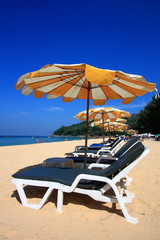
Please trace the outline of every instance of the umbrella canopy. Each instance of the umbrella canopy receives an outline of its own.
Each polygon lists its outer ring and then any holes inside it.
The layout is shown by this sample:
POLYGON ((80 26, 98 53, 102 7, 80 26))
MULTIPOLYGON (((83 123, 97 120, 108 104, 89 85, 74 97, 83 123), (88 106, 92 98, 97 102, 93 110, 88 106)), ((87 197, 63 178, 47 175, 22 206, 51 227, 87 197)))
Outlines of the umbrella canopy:
MULTIPOLYGON (((34 92, 34 96, 40 98, 46 95, 50 99, 54 99, 61 96, 63 101, 67 102, 71 101, 76 98, 79 99, 87 99, 87 111, 89 108, 89 99, 93 100, 94 105, 101 105, 105 104, 108 99, 122 99, 122 104, 127 104, 134 100, 135 97, 143 95, 148 92, 151 92, 155 90, 156 85, 152 83, 147 82, 143 77, 139 75, 129 74, 119 71, 106 70, 97 68, 86 64, 80 64, 68 65, 54 64, 52 65, 47 65, 40 69, 39 70, 22 75, 18 80, 16 85, 16 89, 19 90, 22 88, 22 92, 24 95, 28 95, 34 92)), ((88 130, 86 132, 85 144, 87 147, 87 140, 88 130)), ((87 148, 85 148, 85 163, 87 158, 86 156, 87 148)), ((88 119, 86 119, 86 129, 88 129, 87 123, 88 123, 88 119)))
POLYGON ((114 131, 118 131, 123 130, 121 131, 126 130, 128 129, 128 125, 126 124, 118 123, 114 122, 116 123, 112 123, 112 126, 111 123, 108 127, 106 124, 106 128, 107 127, 110 129, 111 126, 114 130, 114 131))
POLYGON ((137 134, 139 132, 137 130, 129 129, 127 131, 128 134, 134 135, 132 134, 137 134))
MULTIPOLYGON (((115 119, 117 120, 111 119, 105 119, 104 122, 104 126, 105 124, 106 123, 115 122, 122 123, 126 123, 127 119, 119 118, 115 119)), ((90 124, 92 126, 97 125, 101 125, 102 127, 102 122, 103 124, 102 120, 98 121, 95 121, 90 124)))
MULTIPOLYGON (((117 118, 114 122, 122 123, 126 123, 127 119, 119 118, 117 118)), ((109 119, 107 120, 105 120, 104 123, 111 122, 113 121, 109 119)))
MULTIPOLYGON (((127 119, 119 118, 115 119, 117 120, 107 119, 105 119, 104 121, 104 125, 106 123, 116 122, 121 123, 126 123, 127 119)), ((100 124, 99 125, 101 124, 101 126, 103 122, 102 121, 102 120, 98 121, 95 121, 91 123, 91 127, 92 126, 100 124)))
POLYGON ((122 131, 128 129, 128 124, 124 124, 119 122, 107 122, 103 124, 100 122, 94 122, 94 125, 102 127, 103 129, 109 132, 112 131, 122 131))
MULTIPOLYGON (((107 122, 105 123, 104 123, 104 127, 108 127, 106 128, 111 127, 122 127, 123 129, 127 129, 128 128, 128 124, 124 124, 119 122, 107 122)), ((102 127, 103 125, 101 122, 94 122, 95 125, 102 127)))
MULTIPOLYGON (((120 110, 118 109, 107 107, 103 107, 99 108, 89 109, 88 118, 89 120, 100 121, 104 122, 104 120, 116 121, 117 117, 118 118, 130 117, 132 115, 129 112, 120 110)), ((76 120, 80 120, 82 121, 86 120, 87 116, 87 111, 83 111, 79 113, 74 117, 76 120)))
POLYGON ((127 104, 134 100, 135 97, 143 95, 148 92, 151 92, 155 90, 156 85, 148 82, 141 75, 128 74, 121 71, 116 71, 100 69, 86 64, 64 65, 56 64, 51 65, 47 65, 40 69, 39 70, 22 75, 18 80, 16 85, 16 89, 19 90, 23 87, 22 93, 25 95, 30 95, 34 90, 34 96, 40 98, 47 94, 47 98, 51 99, 60 96, 62 96, 64 102, 69 102, 76 98, 81 99, 86 99, 89 91, 89 99, 93 99, 94 105, 103 105, 107 99, 123 99, 123 104, 127 104))

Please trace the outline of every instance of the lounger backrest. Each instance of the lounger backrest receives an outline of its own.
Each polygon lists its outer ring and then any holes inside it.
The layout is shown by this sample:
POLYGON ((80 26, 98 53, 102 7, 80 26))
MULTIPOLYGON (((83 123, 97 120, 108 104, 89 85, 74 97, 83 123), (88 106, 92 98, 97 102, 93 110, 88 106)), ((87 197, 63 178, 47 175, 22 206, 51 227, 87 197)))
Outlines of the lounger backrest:
POLYGON ((129 150, 131 146, 132 146, 139 140, 140 136, 136 136, 134 137, 133 137, 129 140, 115 153, 114 157, 118 158, 122 156, 125 152, 129 150))
MULTIPOLYGON (((117 175, 117 177, 119 173, 131 164, 140 157, 143 153, 145 149, 144 145, 140 142, 138 142, 130 148, 126 153, 104 170, 95 171, 93 174, 100 176, 106 177, 111 179, 117 175)), ((103 187, 106 184, 102 182, 91 181, 91 182, 81 184, 80 187, 85 188, 99 189, 103 187)), ((86 170, 86 175, 87 173, 87 168, 86 170)), ((90 174, 89 172, 88 170, 88 174, 90 174)))
POLYGON ((117 174, 120 171, 135 160, 142 154, 145 148, 143 144, 140 142, 138 142, 130 148, 127 152, 116 161, 112 164, 106 169, 103 170, 103 173, 101 170, 101 175, 104 176, 111 178, 117 174))
POLYGON ((121 140, 122 142, 122 139, 118 137, 114 142, 110 144, 111 149, 112 148, 116 146, 121 140))

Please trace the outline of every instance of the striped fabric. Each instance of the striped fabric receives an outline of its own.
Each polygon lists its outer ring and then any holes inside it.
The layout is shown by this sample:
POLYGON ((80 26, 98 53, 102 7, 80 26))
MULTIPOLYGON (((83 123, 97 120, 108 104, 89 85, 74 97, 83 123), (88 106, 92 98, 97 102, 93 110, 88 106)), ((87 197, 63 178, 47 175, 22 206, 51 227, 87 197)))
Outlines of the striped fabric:
POLYGON ((34 92, 34 96, 38 98, 42 97, 46 94, 48 99, 54 99, 61 95, 63 101, 67 102, 71 101, 76 98, 79 99, 87 99, 87 95, 92 100, 94 105, 102 105, 106 103, 107 99, 123 99, 122 103, 127 104, 134 100, 135 97, 140 96, 148 92, 151 92, 155 90, 156 84, 147 82, 143 77, 139 75, 129 74, 119 71, 106 70, 100 69, 86 64, 64 65, 54 64, 52 65, 47 65, 39 70, 22 75, 18 80, 16 85, 16 89, 19 90, 23 87, 22 92, 24 95, 28 95, 34 92))
MULTIPOLYGON (((111 122, 124 123, 128 120, 126 119, 120 118, 116 118, 116 120, 112 119, 106 119, 104 120, 104 124, 109 122, 110 123, 111 122)), ((95 125, 102 124, 102 120, 93 122, 92 123, 93 126, 95 123, 95 125)))
MULTIPOLYGON (((116 129, 120 128, 124 129, 128 129, 128 124, 125 124, 117 122, 107 122, 109 123, 104 123, 104 127, 105 129, 108 128, 118 128, 116 129)), ((98 122, 94 122, 94 125, 97 126, 103 127, 103 123, 98 122)))
POLYGON ((108 128, 112 127, 114 129, 121 129, 125 130, 128 129, 128 125, 126 124, 119 123, 113 122, 115 123, 109 123, 109 127, 108 124, 103 125, 105 126, 103 127, 108 128))
POLYGON ((113 125, 109 125, 109 126, 105 124, 104 126, 104 130, 108 132, 118 131, 122 132, 127 131, 128 127, 129 126, 125 124, 121 124, 117 125, 118 124, 113 125))
MULTIPOLYGON (((131 116, 129 112, 120 110, 118 109, 106 107, 103 107, 99 108, 89 109, 89 114, 88 119, 96 121, 98 121, 102 120, 102 123, 105 120, 109 119, 113 121, 116 121, 117 118, 122 118, 129 117, 131 116)), ((80 120, 82 121, 86 120, 87 111, 83 111, 79 113, 74 117, 76 120, 80 120)))

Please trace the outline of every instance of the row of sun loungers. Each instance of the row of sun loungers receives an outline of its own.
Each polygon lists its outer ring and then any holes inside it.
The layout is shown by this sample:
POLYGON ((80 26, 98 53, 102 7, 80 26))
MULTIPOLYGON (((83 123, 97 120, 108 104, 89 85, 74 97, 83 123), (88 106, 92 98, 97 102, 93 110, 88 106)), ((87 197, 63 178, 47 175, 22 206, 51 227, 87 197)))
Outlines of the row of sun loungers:
MULTIPOLYGON (((88 147, 87 150, 87 156, 90 157, 95 158, 93 157, 98 157, 103 153, 107 153, 109 155, 113 155, 121 146, 124 140, 122 140, 119 136, 116 140, 111 143, 107 144, 107 143, 102 146, 102 147, 97 145, 96 147, 88 147)), ((83 146, 77 146, 75 149, 75 151, 71 153, 68 153, 65 155, 73 157, 84 156, 85 154, 85 147, 83 146)))
MULTIPOLYGON (((16 186, 19 196, 23 205, 29 207, 36 209, 40 209, 46 202, 54 189, 58 191, 57 200, 57 211, 60 212, 62 211, 64 193, 69 193, 74 192, 87 195, 94 199, 94 200, 106 203, 110 202, 113 203, 118 203, 126 220, 132 223, 138 223, 138 220, 135 218, 130 216, 126 208, 125 204, 131 202, 134 195, 127 190, 127 186, 130 182, 130 180, 127 176, 130 171, 149 151, 142 143, 138 141, 138 137, 134 137, 121 147, 111 158, 106 156, 102 155, 96 158, 87 157, 87 161, 92 164, 90 164, 87 169, 66 167, 68 168, 61 168, 51 167, 46 164, 40 166, 36 166, 19 171, 11 176, 13 177, 12 181, 16 186), (26 185, 45 187, 47 188, 47 190, 39 204, 34 204, 28 203, 26 194, 24 189, 26 185), (113 189, 114 195, 112 196, 107 194, 109 189, 113 189)), ((77 157, 73 157, 72 161, 77 162, 82 162, 83 158, 81 155, 81 158, 77 157)), ((53 162, 56 158, 52 158, 53 162)), ((64 158, 65 161, 68 158, 64 158)))
MULTIPOLYGON (((103 151, 99 156, 92 158, 94 157, 87 157, 87 162, 88 164, 95 163, 103 163, 110 164, 114 162, 116 160, 132 147, 139 139, 141 137, 137 136, 134 136, 124 144, 123 145, 123 146, 116 151, 115 154, 108 154, 108 152, 103 151)), ((75 163, 83 163, 84 161, 84 155, 75 157, 71 156, 66 158, 68 158, 73 159, 75 163)))

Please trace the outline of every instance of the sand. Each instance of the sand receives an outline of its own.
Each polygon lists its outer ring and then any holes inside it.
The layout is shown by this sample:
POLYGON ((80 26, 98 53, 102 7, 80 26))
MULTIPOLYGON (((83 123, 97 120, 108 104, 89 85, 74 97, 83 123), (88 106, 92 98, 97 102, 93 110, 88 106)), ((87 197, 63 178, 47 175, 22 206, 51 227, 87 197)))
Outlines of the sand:
MULTIPOLYGON (((128 174, 134 179, 128 189, 136 195, 132 203, 127 204, 127 209, 131 216, 138 217, 139 223, 135 225, 127 222, 123 216, 117 203, 116 208, 111 205, 95 201, 89 197, 75 193, 65 194, 64 198, 63 213, 58 213, 55 206, 56 200, 56 192, 55 190, 45 206, 39 210, 35 210, 30 208, 24 207, 19 200, 15 185, 11 183, 11 175, 20 169, 28 166, 38 164, 47 158, 54 157, 63 157, 66 152, 73 152, 75 145, 84 145, 84 141, 68 141, 56 143, 43 143, 31 145, 0 147, 0 159, 1 163, 0 184, 0 239, 23 240, 83 240, 118 240, 158 240, 160 237, 160 206, 159 202, 160 196, 160 143, 152 140, 145 140, 143 143, 150 149, 150 153, 128 174)), ((33 200, 39 200, 43 191, 42 189, 36 189, 32 187, 29 193, 33 200)), ((89 140, 89 143, 98 142, 101 140, 89 140)))

